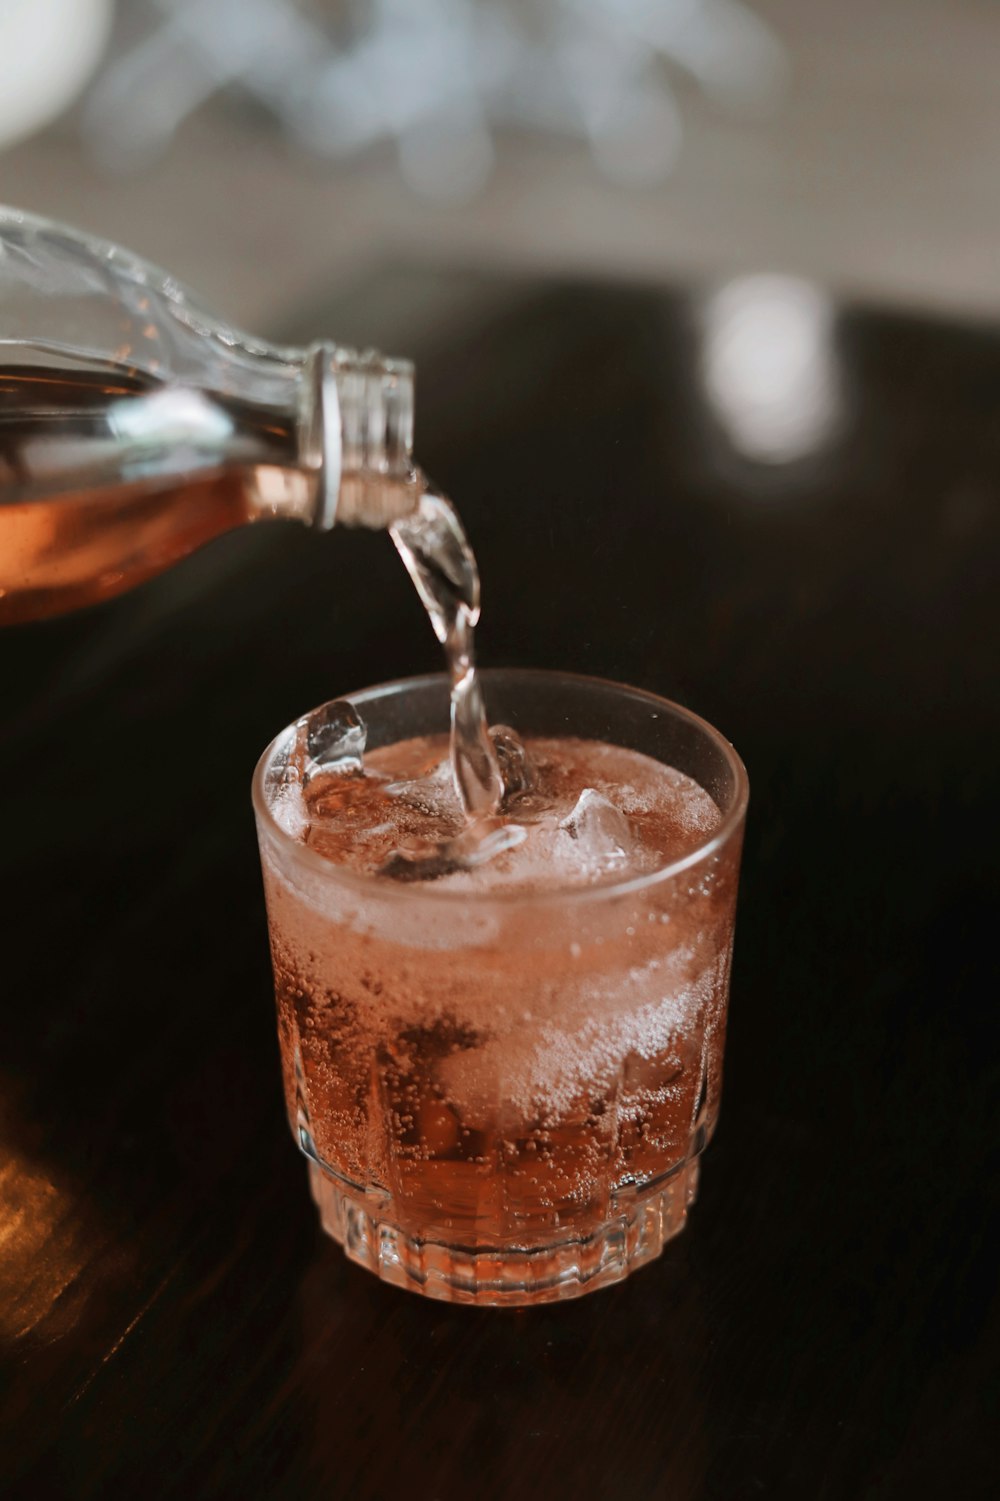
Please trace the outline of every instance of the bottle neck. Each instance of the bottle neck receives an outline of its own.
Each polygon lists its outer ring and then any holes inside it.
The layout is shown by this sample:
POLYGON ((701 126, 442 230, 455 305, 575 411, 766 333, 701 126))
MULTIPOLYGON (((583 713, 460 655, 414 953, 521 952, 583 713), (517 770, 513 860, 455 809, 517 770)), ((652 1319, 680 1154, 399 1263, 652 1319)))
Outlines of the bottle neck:
POLYGON ((412 461, 413 425, 413 366, 409 361, 387 359, 373 351, 362 353, 328 343, 316 343, 305 353, 299 417, 300 462, 317 477, 312 523, 322 530, 342 524, 382 528, 413 508, 418 495, 419 480, 412 461))
POLYGON ((0 342, 0 446, 10 448, 10 464, 0 464, 0 500, 7 506, 136 483, 162 487, 232 466, 240 468, 249 516, 296 519, 323 529, 342 524, 382 528, 412 509, 419 497, 419 481, 412 461, 413 365, 323 343, 304 350, 250 351, 224 371, 217 384, 200 389, 177 379, 163 381, 142 371, 100 359, 59 354, 23 342, 14 346, 11 365, 4 364, 4 346, 0 342))

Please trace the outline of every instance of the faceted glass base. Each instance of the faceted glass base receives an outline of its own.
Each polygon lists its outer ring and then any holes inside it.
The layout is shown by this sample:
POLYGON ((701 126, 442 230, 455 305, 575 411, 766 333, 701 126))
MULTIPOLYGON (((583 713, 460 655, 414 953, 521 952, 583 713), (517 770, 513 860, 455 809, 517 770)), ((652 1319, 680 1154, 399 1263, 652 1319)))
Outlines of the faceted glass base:
POLYGON ((523 1306, 574 1298, 622 1280, 634 1270, 658 1257, 666 1242, 682 1230, 697 1188, 699 1160, 693 1156, 669 1178, 619 1204, 619 1213, 599 1223, 587 1237, 534 1247, 465 1247, 414 1237, 375 1213, 340 1180, 327 1175, 313 1159, 309 1165, 311 1188, 324 1230, 342 1245, 348 1257, 386 1281, 438 1300, 484 1306, 523 1306))

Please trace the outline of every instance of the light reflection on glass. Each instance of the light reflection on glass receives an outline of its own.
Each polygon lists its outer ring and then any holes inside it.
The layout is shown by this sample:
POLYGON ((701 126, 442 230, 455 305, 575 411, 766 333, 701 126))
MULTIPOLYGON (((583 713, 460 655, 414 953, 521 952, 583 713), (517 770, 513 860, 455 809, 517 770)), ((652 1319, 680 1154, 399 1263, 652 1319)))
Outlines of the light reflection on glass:
POLYGON ((4 1145, 0 1159, 0 1335, 10 1341, 19 1340, 45 1321, 87 1264, 80 1221, 73 1202, 44 1167, 4 1145))
POLYGON ((109 406, 107 420, 110 431, 119 441, 161 448, 166 445, 216 448, 233 434, 233 420, 227 413, 200 391, 182 387, 169 387, 150 394, 116 401, 109 406))
POLYGON ((809 281, 782 275, 755 275, 732 280, 707 297, 702 310, 701 370, 706 395, 732 446, 744 457, 759 464, 778 465, 794 463, 813 454, 831 440, 841 416, 841 391, 834 339, 835 310, 831 297, 809 281))

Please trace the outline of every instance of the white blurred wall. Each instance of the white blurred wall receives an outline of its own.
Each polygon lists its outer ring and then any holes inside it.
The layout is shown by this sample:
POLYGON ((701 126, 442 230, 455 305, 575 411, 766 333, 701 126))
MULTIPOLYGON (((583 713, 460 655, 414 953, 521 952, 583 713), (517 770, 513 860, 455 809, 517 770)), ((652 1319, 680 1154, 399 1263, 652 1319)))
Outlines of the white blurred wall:
POLYGON ((170 268, 243 326, 266 329, 310 297, 347 284, 379 258, 670 281, 752 271, 786 271, 819 279, 839 290, 900 304, 991 316, 1000 314, 1000 87, 1000 6, 985 0, 757 0, 756 7, 787 43, 792 73, 782 105, 758 117, 728 114, 687 88, 682 91, 684 138, 676 170, 662 185, 622 188, 603 179, 582 147, 519 134, 501 137, 495 171, 480 198, 443 207, 417 198, 404 186, 387 147, 338 168, 297 151, 261 118, 220 103, 204 107, 186 122, 167 157, 135 177, 102 176, 82 153, 70 118, 0 154, 0 200, 70 221, 128 245, 170 268))

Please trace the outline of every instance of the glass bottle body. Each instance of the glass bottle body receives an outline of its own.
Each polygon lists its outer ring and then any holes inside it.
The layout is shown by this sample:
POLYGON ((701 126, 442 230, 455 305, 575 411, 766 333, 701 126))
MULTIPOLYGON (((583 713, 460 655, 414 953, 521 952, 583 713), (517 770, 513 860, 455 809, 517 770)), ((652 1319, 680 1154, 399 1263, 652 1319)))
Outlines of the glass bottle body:
POLYGON ((173 280, 117 248, 11 210, 0 210, 0 622, 35 618, 106 598, 162 570, 221 533, 248 522, 288 518, 325 528, 337 524, 385 525, 412 505, 420 481, 412 466, 412 366, 322 343, 305 350, 273 347, 240 334, 201 312, 173 280))

